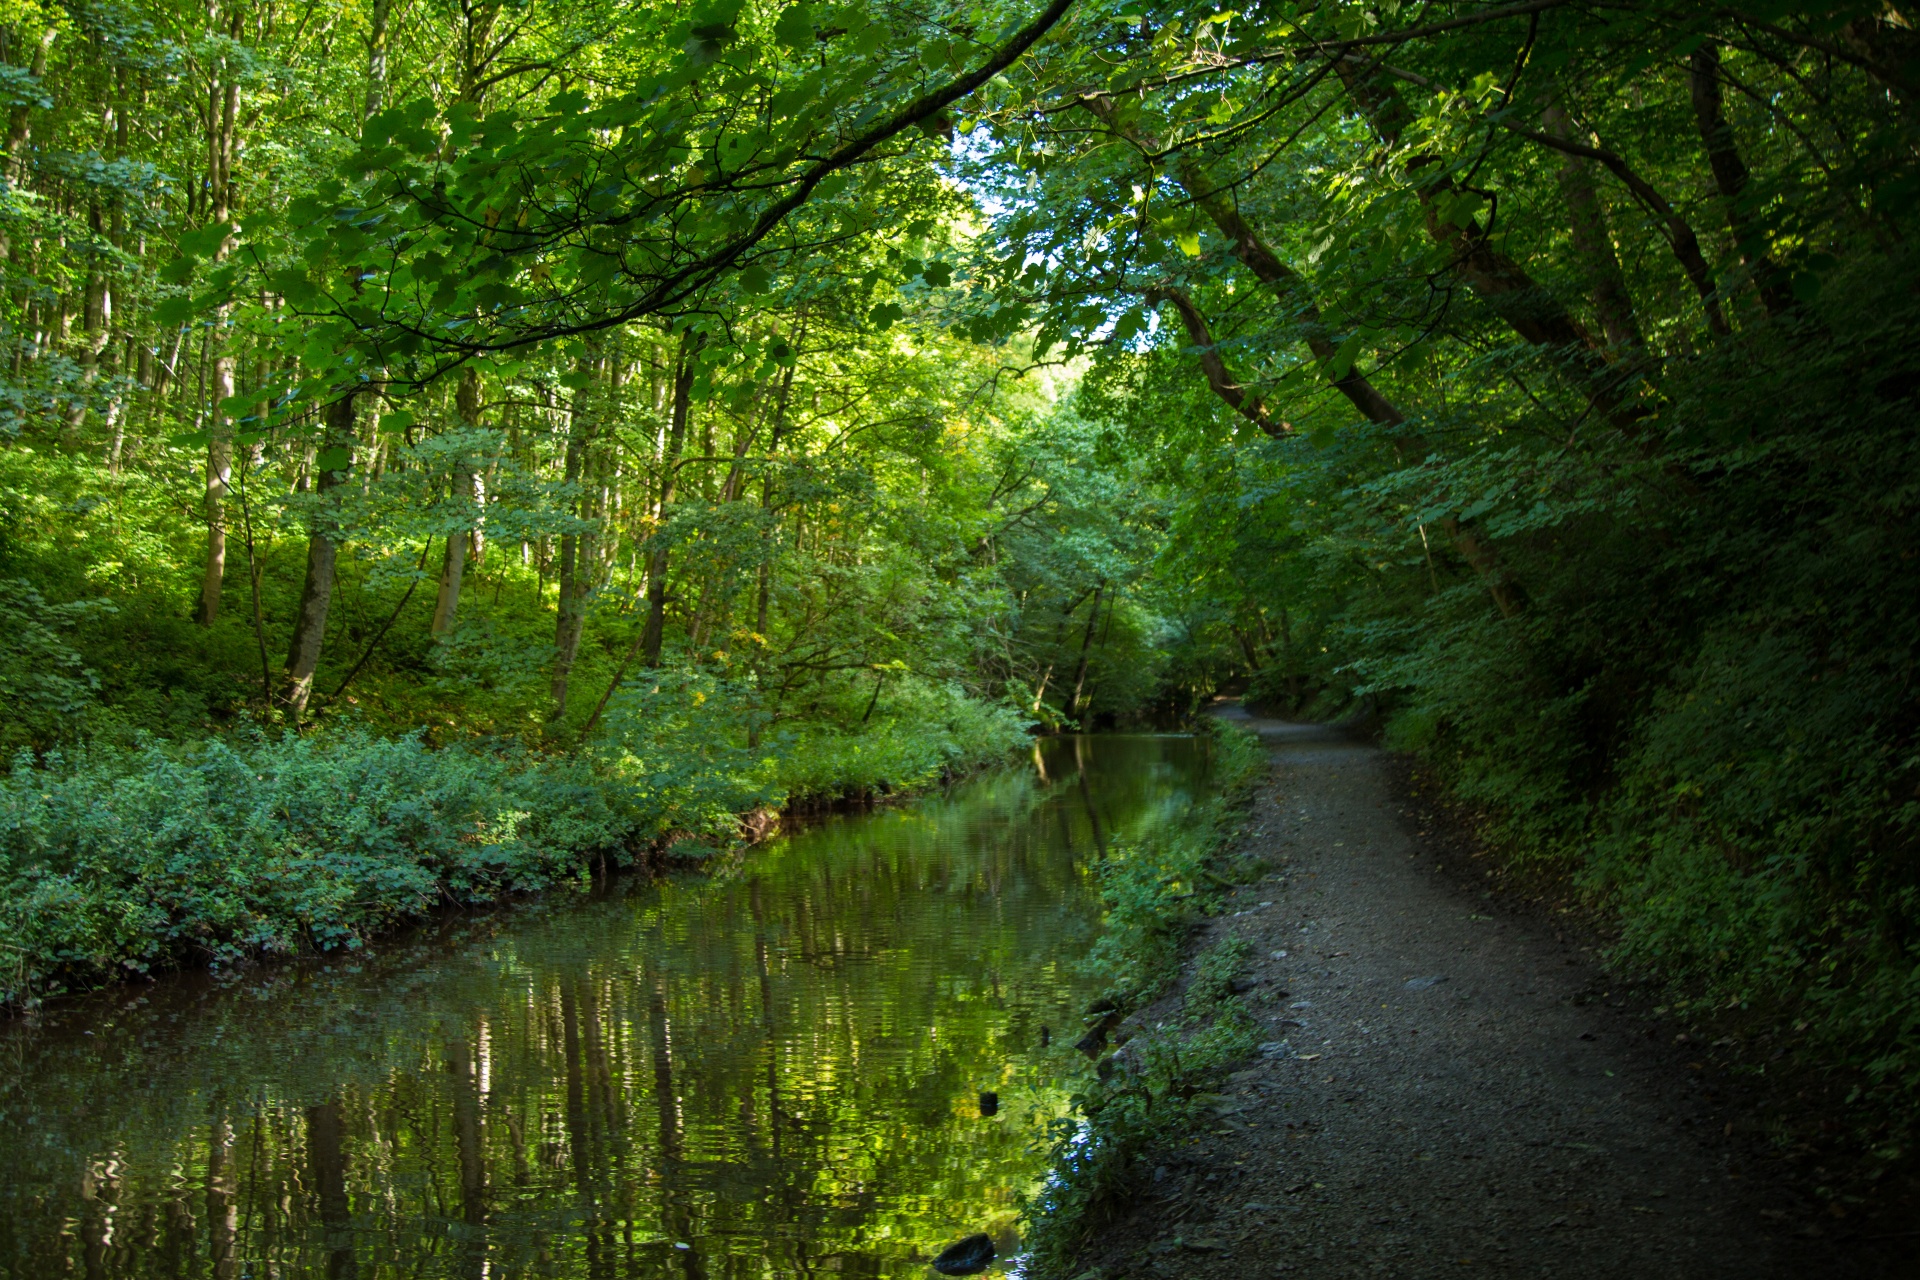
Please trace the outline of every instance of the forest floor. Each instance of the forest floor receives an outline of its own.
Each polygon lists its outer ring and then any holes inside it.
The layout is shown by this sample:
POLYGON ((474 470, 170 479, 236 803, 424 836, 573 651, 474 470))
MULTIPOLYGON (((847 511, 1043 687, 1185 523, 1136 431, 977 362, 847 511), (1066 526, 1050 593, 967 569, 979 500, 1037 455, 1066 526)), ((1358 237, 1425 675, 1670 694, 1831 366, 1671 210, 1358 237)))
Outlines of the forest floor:
MULTIPOLYGON (((1651 1016, 1651 993, 1617 989, 1595 960, 1601 942, 1571 911, 1496 892, 1393 756, 1335 728, 1255 719, 1227 707, 1263 736, 1273 763, 1248 812, 1242 854, 1263 858, 1275 873, 1242 891, 1193 941, 1195 951, 1236 935, 1254 946, 1252 1001, 1267 1041, 1259 1058, 1233 1075, 1211 1108, 1218 1119, 1176 1149, 1152 1156, 1149 1180, 1126 1216, 1101 1233, 1074 1274, 1104 1277, 1425 1276, 1679 1277, 1874 1276, 1897 1274, 1911 1232, 1832 1210, 1786 1176, 1700 1047, 1651 1016)), ((1174 1017, 1177 994, 1127 1020, 1137 1030, 1174 1017)))

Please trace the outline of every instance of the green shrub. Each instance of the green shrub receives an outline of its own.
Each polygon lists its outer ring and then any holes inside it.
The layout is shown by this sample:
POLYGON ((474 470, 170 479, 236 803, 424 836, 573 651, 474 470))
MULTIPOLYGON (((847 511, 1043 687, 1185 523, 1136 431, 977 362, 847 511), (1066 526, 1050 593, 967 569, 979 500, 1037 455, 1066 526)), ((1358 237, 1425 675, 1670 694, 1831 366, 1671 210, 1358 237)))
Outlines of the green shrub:
POLYGON ((467 746, 429 750, 417 736, 389 740, 346 731, 313 738, 295 737, 51 756, 43 769, 22 752, 0 790, 0 945, 13 959, 12 971, 0 979, 0 1001, 19 1002, 64 986, 186 962, 351 946, 441 903, 478 903, 582 875, 595 855, 623 860, 669 821, 671 806, 644 802, 602 769, 584 761, 533 758, 516 748, 467 746))
POLYGON ((49 605, 31 583, 17 579, 0 579, 0 709, 0 748, 49 744, 69 737, 80 727, 99 687, 99 678, 62 636, 77 623, 90 616, 113 612, 104 602, 82 601, 58 605, 49 605))

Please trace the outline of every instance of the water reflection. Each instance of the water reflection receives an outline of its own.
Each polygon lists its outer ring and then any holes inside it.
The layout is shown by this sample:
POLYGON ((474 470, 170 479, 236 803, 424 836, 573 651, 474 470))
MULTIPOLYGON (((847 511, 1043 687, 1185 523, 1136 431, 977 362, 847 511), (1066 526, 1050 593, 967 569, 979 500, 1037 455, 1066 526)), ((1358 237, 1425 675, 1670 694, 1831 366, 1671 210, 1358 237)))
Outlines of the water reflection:
POLYGON ((1186 738, 1065 739, 1040 745, 1032 768, 1004 771, 909 808, 833 821, 755 850, 713 876, 613 882, 591 901, 560 897, 446 928, 358 959, 276 969, 225 983, 195 976, 79 1001, 0 1035, 0 1273, 18 1277, 617 1277, 922 1276, 932 1252, 981 1229, 1010 1244, 1018 1196, 1040 1172, 1031 1145, 1037 1126, 1064 1106, 1087 981, 1075 969, 1097 923, 1089 876, 1105 846, 1177 820, 1205 784, 1204 747, 1186 738), (1002 1099, 996 1116, 981 1116, 977 1096, 990 1088, 1002 1099), (1077 1028, 1047 1045, 1046 1028, 1077 1028))

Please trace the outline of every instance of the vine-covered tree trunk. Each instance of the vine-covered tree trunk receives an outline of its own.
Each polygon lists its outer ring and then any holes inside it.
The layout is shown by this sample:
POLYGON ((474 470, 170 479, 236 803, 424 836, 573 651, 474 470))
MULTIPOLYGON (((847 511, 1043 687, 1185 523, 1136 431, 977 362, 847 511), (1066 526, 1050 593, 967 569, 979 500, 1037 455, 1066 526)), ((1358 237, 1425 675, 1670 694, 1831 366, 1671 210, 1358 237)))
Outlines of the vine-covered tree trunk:
POLYGON ((680 458, 689 424, 695 357, 703 341, 690 330, 683 335, 674 378, 671 417, 661 463, 660 493, 654 546, 649 557, 647 590, 648 614, 641 646, 646 666, 659 667, 663 647, 669 554, 665 531, 674 499, 680 458))
MULTIPOLYGON (((470 545, 470 535, 478 520, 478 512, 474 507, 475 489, 472 464, 463 447, 454 464, 450 496, 457 510, 465 508, 466 521, 448 534, 431 630, 436 637, 451 630, 456 620, 470 545)), ((464 369, 456 390, 456 418, 462 428, 477 427, 480 408, 478 372, 470 363, 464 369)))
POLYGON ((576 373, 584 380, 575 392, 565 451, 563 481, 573 496, 570 509, 573 522, 561 535, 559 561, 559 595, 555 637, 556 657, 551 683, 552 707, 548 718, 556 722, 565 716, 570 675, 584 631, 588 602, 598 561, 594 506, 589 471, 599 408, 595 401, 595 385, 600 375, 599 361, 590 355, 576 362, 576 373))
POLYGON ((355 441, 355 396, 349 392, 328 407, 325 436, 316 461, 316 506, 309 531, 307 565, 286 670, 283 695, 291 722, 297 725, 304 718, 310 700, 314 676, 321 656, 335 580, 340 536, 339 495, 352 464, 355 441))

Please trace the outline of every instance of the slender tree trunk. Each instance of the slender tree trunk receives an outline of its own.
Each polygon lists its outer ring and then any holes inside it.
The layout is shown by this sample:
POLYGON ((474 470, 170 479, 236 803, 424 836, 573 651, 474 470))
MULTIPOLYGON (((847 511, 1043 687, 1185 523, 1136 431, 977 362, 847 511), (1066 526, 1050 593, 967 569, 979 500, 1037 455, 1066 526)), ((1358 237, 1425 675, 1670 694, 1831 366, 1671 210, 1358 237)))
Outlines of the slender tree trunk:
MULTIPOLYGON (((32 103, 37 95, 29 90, 16 92, 13 105, 9 112, 3 153, 0 157, 0 176, 10 188, 21 185, 25 153, 30 136, 32 103)), ((58 34, 57 28, 49 28, 43 31, 35 45, 29 64, 28 76, 31 83, 37 86, 45 77, 48 53, 58 34)), ((22 282, 14 297, 16 309, 23 314, 28 314, 28 302, 25 290, 30 271, 19 271, 14 274, 22 282)), ((16 255, 10 237, 0 228, 0 256, 17 263, 22 256, 31 259, 31 253, 16 255)), ((14 346, 12 373, 18 378, 26 352, 24 343, 14 346)))
MULTIPOLYGON (((231 430, 225 416, 216 408, 213 413, 213 432, 208 448, 203 510, 208 529, 208 537, 196 620, 203 626, 211 626, 218 618, 226 555, 225 501, 230 490, 232 459, 231 430)), ((212 393, 216 402, 233 394, 232 365, 230 360, 216 359, 213 364, 212 393)))
MULTIPOLYGON (((82 444, 92 396, 98 381, 102 356, 111 338, 111 291, 105 272, 96 264, 89 267, 83 288, 81 311, 82 333, 76 362, 81 374, 68 403, 65 419, 66 444, 77 449, 82 444)), ((107 230, 97 200, 89 205, 89 227, 97 237, 107 230)))
MULTIPOLYGON (((209 533, 202 579, 198 621, 210 626, 218 617, 226 557, 224 505, 230 486, 232 425, 225 402, 235 393, 235 362, 228 331, 230 308, 224 305, 216 311, 207 339, 212 348, 211 404, 206 406, 211 436, 206 474, 205 507, 209 533)), ((231 228, 233 188, 232 169, 237 150, 240 86, 237 79, 221 80, 227 69, 221 63, 208 90, 207 186, 209 198, 208 225, 229 225, 212 258, 216 264, 226 261, 237 242, 231 228)), ((230 35, 237 40, 242 27, 237 6, 230 20, 230 35)))
POLYGON ((1261 664, 1256 647, 1251 636, 1242 628, 1236 625, 1231 628, 1232 633, 1242 650, 1247 661, 1250 672, 1258 672, 1261 668, 1261 664))
MULTIPOLYGON (((595 533, 590 523, 593 513, 588 473, 597 421, 593 381, 576 389, 564 458, 564 481, 571 493, 573 523, 562 533, 559 557, 559 594, 555 636, 556 656, 550 690, 553 702, 548 720, 557 721, 565 716, 570 675, 582 639, 596 560, 595 533)), ((596 381, 600 375, 599 362, 591 353, 577 362, 576 374, 596 381)))
POLYGON ((1044 698, 1053 670, 1053 664, 1050 663, 1045 669, 1041 678, 1036 687, 1030 708, 1030 714, 1037 716, 1044 702, 1044 698))
POLYGON ((1298 710, 1302 703, 1303 693, 1301 676, 1295 662, 1289 610, 1283 606, 1280 610, 1280 635, 1282 647, 1282 661, 1287 677, 1289 691, 1290 709, 1298 710))
MULTIPOLYGON (((447 539, 431 631, 434 636, 444 635, 452 629, 456 620, 470 543, 469 534, 478 515, 469 513, 466 522, 450 532, 447 539)), ((479 412, 479 385, 477 368, 470 363, 464 369, 456 390, 456 415, 463 429, 477 426, 479 412)), ((471 464, 463 447, 454 464, 450 494, 457 508, 464 507, 471 512, 474 490, 471 464)))
POLYGON ((704 340, 689 329, 682 338, 673 385, 673 398, 670 424, 662 459, 658 525, 654 533, 656 544, 650 555, 647 586, 648 614, 641 646, 647 667, 659 668, 663 648, 669 553, 664 527, 669 519, 677 483, 677 469, 689 425, 691 389, 694 377, 694 359, 704 340))
POLYGON ((388 79, 389 28, 391 0, 372 0, 369 15, 369 30, 367 40, 367 84, 363 113, 363 120, 383 110, 388 79))
POLYGON ((1743 200, 1750 177, 1739 152, 1733 128, 1724 115, 1719 52, 1712 43, 1703 43, 1690 58, 1690 94, 1698 127, 1735 245, 1769 317, 1778 317, 1792 308, 1792 297, 1782 273, 1767 251, 1764 233, 1754 222, 1743 200))
POLYGON ((286 669, 286 679, 283 693, 291 722, 297 726, 306 714, 325 636, 336 574, 339 535, 339 492, 352 465, 355 418, 354 396, 349 392, 328 407, 325 437, 317 464, 318 474, 315 492, 317 501, 309 534, 306 572, 286 669))
POLYGON ((1091 646, 1104 594, 1105 582, 1103 578, 1097 585, 1094 592, 1089 616, 1077 662, 1073 689, 1063 714, 1069 719, 1076 719, 1080 714, 1085 680, 1090 662, 1091 646))

